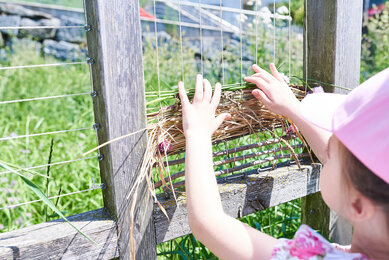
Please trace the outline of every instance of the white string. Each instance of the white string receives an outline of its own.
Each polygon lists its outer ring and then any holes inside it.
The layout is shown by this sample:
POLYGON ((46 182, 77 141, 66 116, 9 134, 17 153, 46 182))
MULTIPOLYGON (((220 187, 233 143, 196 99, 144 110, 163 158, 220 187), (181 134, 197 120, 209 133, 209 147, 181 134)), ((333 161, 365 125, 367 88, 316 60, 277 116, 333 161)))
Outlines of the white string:
MULTIPOLYGON (((177 21, 168 20, 164 19, 156 19, 152 22, 157 23, 166 24, 179 26, 181 24, 177 21)), ((200 25, 195 23, 184 22, 181 22, 182 27, 186 27, 200 29, 200 25)), ((202 25, 201 28, 205 30, 215 31, 220 32, 220 28, 218 27, 206 25, 202 25)), ((223 32, 238 33, 239 29, 238 28, 235 30, 230 28, 230 29, 225 28, 223 32)), ((150 22, 150 20, 142 18, 140 19, 143 21, 150 22)), ((244 32, 248 35, 250 35, 250 33, 248 32, 244 32)))
POLYGON ((48 67, 59 66, 72 65, 85 64, 88 62, 84 61, 82 62, 74 62, 64 63, 48 64, 30 65, 17 66, 1 67, 0 66, 0 70, 4 70, 21 69, 31 68, 48 67))
MULTIPOLYGON (((87 160, 92 159, 98 158, 96 157, 98 156, 93 156, 91 157, 86 157, 72 160, 64 161, 53 163, 41 165, 28 167, 27 168, 19 169, 15 169, 16 172, 20 172, 24 170, 30 170, 54 166, 59 165, 66 164, 74 162, 87 160)), ((12 172, 10 171, 2 171, 4 172, 0 172, 0 176, 1 175, 7 174, 12 172)))
POLYGON ((288 66, 289 64, 288 71, 288 76, 290 79, 291 75, 291 41, 292 37, 291 32, 291 23, 292 19, 291 12, 291 0, 289 0, 289 19, 288 36, 288 54, 288 66))
POLYGON ((15 103, 31 101, 41 100, 54 99, 58 98, 71 97, 84 95, 88 95, 91 93, 87 92, 86 93, 82 93, 68 94, 59 95, 55 96, 41 97, 32 98, 16 100, 4 101, 0 101, 0 104, 4 104, 15 103))
POLYGON ((255 51, 256 63, 258 66, 258 27, 259 21, 259 17, 258 13, 259 14, 258 10, 259 0, 256 0, 256 19, 255 17, 256 21, 255 28, 256 33, 255 38, 255 51))
POLYGON ((273 35, 273 64, 276 64, 276 19, 275 21, 276 13, 276 7, 275 0, 273 0, 273 28, 274 26, 273 35))
MULTIPOLYGON (((305 8, 304 13, 305 11, 305 27, 306 29, 304 33, 305 33, 304 37, 305 41, 305 51, 304 49, 305 55, 305 62, 304 60, 305 66, 304 70, 305 74, 305 79, 307 82, 308 76, 308 16, 307 14, 308 10, 308 6, 307 2, 309 1, 305 1, 305 8)), ((308 85, 304 84, 305 86, 305 91, 308 85)))
POLYGON ((223 27, 223 23, 222 25, 223 19, 222 2, 222 0, 220 0, 220 24, 221 42, 221 56, 222 74, 222 84, 225 84, 224 65, 224 44, 223 27))
MULTIPOLYGON (((152 22, 155 23, 157 23, 173 25, 179 26, 180 24, 178 21, 175 21, 163 19, 156 19, 152 22)), ((199 24, 185 22, 181 22, 181 25, 181 26, 186 27, 199 29, 200 28, 199 24)), ((215 31, 220 32, 220 27, 210 26, 206 25, 202 25, 201 29, 202 28, 204 30, 215 31)), ((223 32, 235 33, 239 33, 239 28, 238 28, 235 30, 230 28, 224 27, 223 32)), ((255 37, 255 33, 253 33, 248 31, 244 31, 243 29, 242 34, 242 35, 251 36, 255 37)), ((150 20, 141 18, 142 21, 150 22, 150 20)))
POLYGON ((203 43, 202 28, 203 30, 202 23, 202 15, 201 4, 201 0, 198 1, 199 9, 199 18, 200 40, 200 50, 201 68, 201 74, 204 75, 204 68, 203 59, 204 61, 203 54, 203 43))
MULTIPOLYGON (((25 136, 26 134, 27 138, 25 138, 25 150, 28 151, 29 149, 29 125, 30 123, 29 116, 27 116, 27 120, 25 128, 25 136)), ((29 156, 28 153, 23 154, 25 155, 25 162, 24 167, 26 167, 30 164, 28 164, 28 160, 29 156)))
POLYGON ((88 24, 87 14, 86 9, 86 5, 85 0, 83 0, 83 4, 84 16, 85 23, 88 24))
POLYGON ((84 127, 86 128, 82 128, 74 129, 64 130, 49 132, 34 134, 29 134, 17 136, 4 137, 0 138, 0 142, 1 141, 16 139, 32 137, 48 135, 63 133, 71 132, 80 131, 91 129, 93 129, 93 127, 84 127))
MULTIPOLYGON (((249 15, 256 16, 256 12, 251 10, 248 10, 240 8, 227 7, 223 6, 222 9, 223 11, 228 12, 238 13, 238 14, 242 13, 246 15, 249 15)), ((216 5, 210 5, 202 3, 201 4, 202 9, 206 9, 218 11, 220 10, 220 7, 216 5)), ((183 6, 198 7, 198 3, 194 3, 186 1, 181 1, 181 6, 183 6)), ((274 16, 270 16, 276 19, 285 20, 290 19, 285 15, 280 15, 278 14, 274 16)), ((170 0, 155 0, 158 2, 169 3, 172 1, 170 0)))
MULTIPOLYGON (((243 54, 242 31, 242 24, 243 16, 242 12, 239 13, 240 19, 239 18, 240 30, 240 63, 240 83, 243 84, 243 54)), ((243 9, 242 0, 240 0, 240 4, 241 10, 243 9)))
POLYGON ((161 92, 160 85, 160 76, 159 59, 159 55, 158 38, 157 21, 156 4, 156 0, 154 0, 154 16, 156 19, 154 20, 155 34, 156 52, 156 59, 157 65, 156 63, 157 69, 157 74, 158 92, 158 96, 160 99, 160 90, 161 92))
POLYGON ((99 159, 100 155, 101 157, 102 155, 100 151, 100 147, 99 144, 100 146, 98 135, 98 131, 99 129, 97 128, 95 129, 93 130, 95 130, 96 138, 97 150, 98 154, 97 158, 99 159))
POLYGON ((184 69, 183 52, 183 47, 182 32, 181 15, 181 7, 180 0, 178 0, 178 4, 179 22, 179 27, 180 45, 180 52, 181 64, 182 82, 186 81, 185 80, 184 69))
POLYGON ((0 30, 17 30, 22 29, 26 30, 39 29, 63 29, 80 28, 84 28, 84 25, 73 25, 71 26, 25 26, 7 27, 0 27, 0 30))
MULTIPOLYGON (((78 191, 59 195, 50 197, 47 199, 53 199, 57 198, 64 197, 81 193, 95 190, 102 189, 104 186, 104 184, 100 184, 100 185, 96 187, 92 187, 88 189, 78 191)), ((30 201, 17 204, 11 205, 7 205, 3 207, 0 208, 0 210, 8 209, 11 208, 15 208, 19 206, 21 206, 38 202, 42 201, 42 199, 37 200, 31 201, 30 201)))

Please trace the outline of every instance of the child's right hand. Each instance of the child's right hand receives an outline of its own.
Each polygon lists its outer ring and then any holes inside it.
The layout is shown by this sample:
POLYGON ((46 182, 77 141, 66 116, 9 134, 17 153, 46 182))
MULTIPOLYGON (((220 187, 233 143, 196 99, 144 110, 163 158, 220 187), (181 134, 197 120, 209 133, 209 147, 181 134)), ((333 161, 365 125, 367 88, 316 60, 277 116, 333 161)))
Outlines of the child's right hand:
POLYGON ((252 67, 256 73, 249 77, 245 77, 245 81, 255 84, 259 89, 252 90, 252 94, 259 100, 271 111, 277 114, 290 118, 299 111, 299 102, 293 93, 277 70, 274 64, 270 63, 270 68, 273 75, 262 69, 257 65, 254 64, 252 67))

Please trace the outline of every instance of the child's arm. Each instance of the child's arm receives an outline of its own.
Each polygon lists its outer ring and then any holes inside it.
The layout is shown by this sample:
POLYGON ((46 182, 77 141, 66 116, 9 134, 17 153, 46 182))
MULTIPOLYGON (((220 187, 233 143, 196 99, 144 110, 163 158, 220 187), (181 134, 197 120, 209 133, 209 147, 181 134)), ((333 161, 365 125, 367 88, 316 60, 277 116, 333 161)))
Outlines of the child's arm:
POLYGON ((196 82, 196 92, 192 103, 190 103, 184 89, 183 83, 179 83, 179 93, 182 104, 183 116, 183 124, 186 140, 186 174, 186 180, 187 206, 189 222, 190 227, 195 237, 203 243, 216 255, 222 259, 269 259, 273 248, 277 240, 225 214, 222 207, 216 180, 213 169, 211 136, 224 120, 231 116, 228 114, 222 114, 215 118, 215 111, 220 99, 221 89, 220 83, 216 85, 213 97, 210 83, 198 76, 196 82))
POLYGON ((331 133, 315 126, 305 121, 300 112, 299 102, 291 90, 285 82, 273 64, 269 64, 273 75, 270 74, 256 65, 253 65, 253 70, 257 73, 244 79, 247 81, 255 84, 260 89, 253 90, 253 95, 258 99, 271 111, 284 116, 292 120, 297 126, 304 136, 317 157, 324 165, 328 159, 327 150, 328 141, 331 135, 331 133))

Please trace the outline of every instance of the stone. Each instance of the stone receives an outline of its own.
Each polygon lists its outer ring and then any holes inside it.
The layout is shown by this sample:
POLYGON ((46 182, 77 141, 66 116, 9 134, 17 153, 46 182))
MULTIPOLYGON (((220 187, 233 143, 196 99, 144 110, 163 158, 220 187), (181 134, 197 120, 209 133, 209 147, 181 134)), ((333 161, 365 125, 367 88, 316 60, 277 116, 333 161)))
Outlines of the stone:
MULTIPOLYGON (((19 16, 13 15, 0 15, 0 23, 1 27, 19 27, 20 25, 21 19, 19 16)), ((0 31, 11 36, 17 35, 19 31, 18 29, 12 29, 14 30, 8 29, 0 29, 0 31)))
POLYGON ((51 55, 59 59, 64 60, 69 60, 74 61, 85 60, 86 56, 83 50, 82 51, 79 45, 63 41, 45 40, 43 42, 43 53, 46 55, 51 55))
POLYGON ((19 38, 13 37, 8 43, 9 46, 13 52, 28 49, 33 49, 39 54, 41 53, 42 45, 40 42, 27 38, 19 38))
POLYGON ((36 11, 31 10, 23 7, 24 6, 14 4, 2 3, 0 3, 0 13, 4 13, 24 17, 38 19, 49 19, 54 18, 50 15, 42 12, 36 11))
MULTIPOLYGON (((56 37, 58 41, 64 41, 76 43, 84 43, 86 42, 86 38, 85 29, 83 28, 64 28, 62 29, 58 29, 56 37)), ((61 16, 61 26, 65 26, 84 25, 84 21, 79 19, 74 18, 65 16, 61 16)))
MULTIPOLYGON (((51 39, 55 37, 57 29, 54 29, 51 28, 47 29, 21 29, 19 33, 19 37, 24 37, 28 35, 30 35, 37 38, 42 40, 45 39, 51 39)), ((43 26, 60 26, 60 20, 56 18, 46 19, 34 20, 27 18, 22 18, 20 25, 21 27, 26 26, 32 27, 43 26)))
POLYGON ((10 56, 10 53, 8 49, 0 48, 0 61, 8 61, 10 56))

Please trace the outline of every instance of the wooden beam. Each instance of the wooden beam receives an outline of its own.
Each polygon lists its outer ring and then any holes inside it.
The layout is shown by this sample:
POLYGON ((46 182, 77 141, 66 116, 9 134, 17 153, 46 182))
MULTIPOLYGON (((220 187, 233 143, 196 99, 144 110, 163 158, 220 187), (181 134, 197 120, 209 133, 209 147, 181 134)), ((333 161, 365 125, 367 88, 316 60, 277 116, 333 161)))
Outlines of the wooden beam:
MULTIPOLYGON (((312 166, 303 166, 303 170, 299 171, 296 166, 290 167, 285 167, 271 171, 254 174, 239 178, 219 181, 219 190, 224 210, 229 215, 235 218, 241 217, 273 206, 317 192, 319 189, 319 178, 321 165, 314 165, 312 166)), ((186 204, 186 198, 184 193, 178 193, 177 204, 173 198, 164 194, 158 196, 158 200, 162 204, 171 220, 170 222, 158 206, 154 205, 154 219, 156 231, 157 243, 163 242, 191 233, 188 223, 186 204)))
MULTIPOLYGON (((136 131, 146 128, 146 116, 142 58, 142 46, 139 13, 139 5, 137 0, 86 0, 87 23, 91 26, 92 30, 87 33, 88 54, 95 62, 91 65, 93 86, 96 92, 93 99, 95 115, 95 120, 101 127, 98 131, 99 144, 136 131)), ((156 259, 155 238, 152 215, 153 209, 152 199, 146 186, 146 180, 142 183, 138 192, 134 212, 134 225, 131 225, 131 201, 135 194, 129 194, 134 186, 135 180, 140 174, 140 169, 147 143, 147 134, 145 130, 139 133, 111 144, 101 149, 103 158, 100 162, 100 169, 102 181, 107 187, 103 191, 104 205, 117 221, 119 236, 118 242, 120 257, 129 260, 134 249, 138 259, 156 259), (133 228, 135 241, 135 248, 131 243, 130 229, 133 228)))
MULTIPOLYGON (((304 27, 304 77, 311 79, 352 89, 359 85, 362 20, 362 0, 336 0, 332 1, 312 0, 305 0, 306 16, 304 27)), ((329 237, 332 241, 344 244, 350 244, 352 230, 350 225, 339 219, 337 215, 329 211, 322 199, 320 194, 315 194, 302 199, 302 221, 315 229, 321 230, 324 235, 329 237)), ((327 92, 344 93, 347 91, 324 84, 320 83, 327 92)))
MULTIPOLYGON (((308 46, 304 46, 304 77, 348 88, 354 88, 359 85, 360 73, 360 61, 362 30, 362 0, 337 0, 331 1, 311 0, 305 1, 306 11, 306 17, 304 27, 304 43, 308 46)), ((346 93, 347 91, 338 88, 334 88, 329 85, 318 83, 324 87, 327 92, 346 93)))
MULTIPOLYGON (((118 232, 116 222, 111 216, 106 208, 96 210, 68 217, 71 222, 99 244, 95 245, 81 235, 67 223, 62 220, 56 220, 5 233, 0 234, 0 259, 107 259, 122 257, 118 243, 118 232)), ((224 209, 227 214, 236 218, 310 194, 317 192, 319 187, 320 164, 311 166, 303 166, 303 170, 299 171, 295 166, 279 168, 273 171, 264 172, 226 179, 219 179, 219 188, 224 209)), ((158 243, 166 241, 191 233, 187 222, 186 199, 185 195, 178 193, 178 207, 172 197, 165 194, 157 197, 167 211, 171 220, 170 223, 155 203, 154 207, 155 228, 156 230, 158 243)), ((143 240, 140 246, 151 246, 150 240, 143 240)), ((138 255, 136 259, 151 259, 147 255, 138 255)), ((153 245, 149 250, 155 250, 155 240, 153 245)), ((154 225, 150 228, 154 233, 154 225)))
POLYGON ((106 210, 100 209, 72 216, 68 218, 72 223, 97 242, 97 246, 79 234, 68 224, 62 220, 57 220, 20 229, 6 233, 0 234, 0 259, 111 259, 119 256, 117 245, 117 232, 115 223, 106 210))

